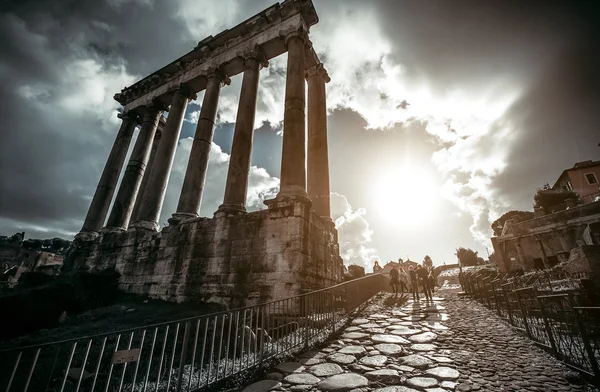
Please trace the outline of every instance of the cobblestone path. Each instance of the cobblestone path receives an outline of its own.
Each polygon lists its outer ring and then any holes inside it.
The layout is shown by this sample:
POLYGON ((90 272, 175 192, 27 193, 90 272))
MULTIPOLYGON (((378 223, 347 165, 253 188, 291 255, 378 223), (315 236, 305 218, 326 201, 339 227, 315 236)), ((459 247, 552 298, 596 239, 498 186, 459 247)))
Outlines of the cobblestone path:
POLYGON ((456 368, 460 373, 457 390, 462 391, 480 390, 487 391, 593 391, 599 390, 589 385, 581 385, 583 381, 578 373, 571 371, 562 363, 535 345, 529 339, 515 331, 492 311, 468 297, 460 297, 454 292, 444 292, 446 312, 451 317, 445 322, 452 332, 437 340, 440 346, 448 350, 456 368))
POLYGON ((351 322, 340 337, 325 348, 300 355, 296 362, 280 363, 262 380, 243 388, 242 392, 265 392, 269 391, 314 392, 413 392, 476 391, 592 391, 596 389, 568 382, 564 375, 572 374, 564 366, 520 336, 482 305, 449 292, 442 294, 448 298, 435 298, 433 303, 404 302, 385 294, 380 295, 351 322))

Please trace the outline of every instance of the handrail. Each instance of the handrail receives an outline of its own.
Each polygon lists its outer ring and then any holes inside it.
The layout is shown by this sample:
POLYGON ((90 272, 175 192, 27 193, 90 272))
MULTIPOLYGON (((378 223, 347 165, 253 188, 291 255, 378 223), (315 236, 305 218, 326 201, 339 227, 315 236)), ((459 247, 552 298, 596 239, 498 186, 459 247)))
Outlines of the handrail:
POLYGON ((159 327, 171 324, 197 320, 198 319, 219 316, 229 313, 247 310, 261 306, 268 306, 274 303, 299 298, 318 293, 335 289, 350 283, 370 278, 376 275, 384 275, 380 273, 372 274, 349 281, 340 283, 336 285, 302 294, 296 296, 292 296, 260 304, 216 312, 198 316, 195 316, 163 322, 134 327, 125 329, 112 331, 91 335, 86 335, 78 337, 45 343, 28 345, 26 346, 18 346, 5 349, 0 349, 0 353, 10 351, 41 347, 56 344, 61 344, 76 341, 94 338, 100 338, 108 335, 117 334, 121 334, 138 330, 159 327))
POLYGON ((350 313, 380 291, 387 289, 387 277, 382 274, 374 274, 326 288, 261 304, 115 331, 45 343, 4 349, 0 351, 0 362, 7 365, 0 367, 0 390, 41 391, 51 389, 62 390, 68 379, 86 391, 98 388, 104 391, 145 390, 147 385, 156 391, 175 386, 177 391, 188 391, 215 387, 215 383, 225 382, 241 372, 253 371, 283 355, 290 355, 310 347, 330 337, 345 324, 350 313))

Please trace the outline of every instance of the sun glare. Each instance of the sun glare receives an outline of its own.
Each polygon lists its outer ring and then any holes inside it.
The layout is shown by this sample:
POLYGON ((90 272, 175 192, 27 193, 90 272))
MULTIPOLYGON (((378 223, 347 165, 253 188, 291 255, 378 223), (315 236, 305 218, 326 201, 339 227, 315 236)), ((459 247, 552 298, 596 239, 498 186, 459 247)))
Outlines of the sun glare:
POLYGON ((373 197, 376 201, 378 213, 391 225, 399 227, 413 227, 420 226, 431 221, 434 216, 439 198, 439 190, 432 176, 428 172, 418 169, 400 168, 395 171, 391 169, 379 176, 374 189, 373 197))

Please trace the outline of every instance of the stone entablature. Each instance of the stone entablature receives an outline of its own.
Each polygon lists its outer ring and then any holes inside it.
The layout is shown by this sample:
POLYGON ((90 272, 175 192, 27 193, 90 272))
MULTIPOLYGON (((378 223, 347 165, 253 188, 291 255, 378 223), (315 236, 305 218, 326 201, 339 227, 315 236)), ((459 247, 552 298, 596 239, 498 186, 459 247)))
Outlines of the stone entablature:
MULTIPOLYGON (((231 29, 225 31, 214 37, 210 36, 199 42, 198 46, 192 51, 115 95, 115 99, 124 106, 124 112, 137 111, 142 107, 158 101, 165 105, 170 105, 172 95, 181 85, 185 85, 195 92, 203 91, 206 87, 208 74, 215 69, 221 69, 229 78, 244 71, 243 55, 259 48, 267 61, 286 52, 285 36, 293 31, 307 31, 319 20, 311 0, 287 0, 276 4, 231 29)), ((308 44, 305 56, 308 67, 319 64, 319 60, 312 46, 308 44)))

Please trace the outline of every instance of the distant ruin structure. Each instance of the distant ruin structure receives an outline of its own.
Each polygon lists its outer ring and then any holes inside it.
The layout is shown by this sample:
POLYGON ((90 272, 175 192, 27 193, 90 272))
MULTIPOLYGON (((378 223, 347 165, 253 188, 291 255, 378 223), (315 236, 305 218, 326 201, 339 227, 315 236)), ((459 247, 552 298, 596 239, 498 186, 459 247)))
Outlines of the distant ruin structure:
POLYGON ((326 113, 326 87, 329 77, 312 46, 308 35, 310 27, 319 21, 311 0, 286 0, 270 7, 231 29, 203 40, 190 52, 117 94, 113 97, 123 106, 122 123, 100 179, 83 226, 65 263, 67 269, 97 271, 113 268, 121 274, 120 287, 125 291, 173 301, 198 300, 221 303, 230 307, 246 305, 297 294, 341 281, 343 266, 339 253, 337 232, 330 216, 330 200, 326 113), (249 213, 245 209, 260 70, 273 58, 288 52, 280 188, 276 198, 266 201, 268 209, 249 213), (199 217, 221 88, 229 84, 231 76, 244 73, 223 203, 211 218, 199 217), (178 206, 166 226, 159 231, 159 217, 187 105, 201 90, 205 92, 178 206), (118 189, 117 184, 135 130, 138 125, 140 130, 118 189), (308 103, 305 96, 306 83, 308 87, 308 103), (167 120, 161 115, 165 111, 169 112, 167 120))
MULTIPOLYGON (((519 222, 509 218, 505 223, 501 235, 491 238, 496 256, 496 263, 500 272, 527 272, 540 269, 549 269, 560 263, 580 265, 581 247, 588 249, 600 248, 600 201, 575 206, 574 200, 569 199, 567 209, 549 214, 544 213, 542 208, 536 209, 534 218, 519 222)), ((596 270, 600 279, 600 258, 585 263, 589 264, 582 272, 596 270)))

